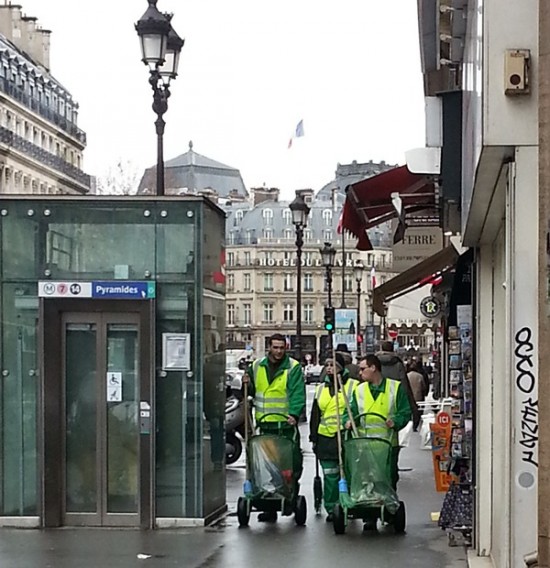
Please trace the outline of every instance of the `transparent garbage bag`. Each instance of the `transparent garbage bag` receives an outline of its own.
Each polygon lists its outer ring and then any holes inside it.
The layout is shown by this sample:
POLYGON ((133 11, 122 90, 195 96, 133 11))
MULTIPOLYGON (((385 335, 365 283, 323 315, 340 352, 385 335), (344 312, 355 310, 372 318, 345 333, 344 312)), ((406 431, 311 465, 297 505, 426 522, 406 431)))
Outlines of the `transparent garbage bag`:
POLYGON ((252 486, 254 495, 260 497, 291 498, 293 493, 293 442, 282 436, 267 434, 261 434, 251 438, 249 442, 249 463, 252 486))
POLYGON ((384 506, 393 515, 398 509, 400 504, 397 494, 391 485, 390 464, 390 456, 391 446, 383 439, 358 437, 347 440, 344 445, 346 473, 348 479, 351 498, 359 505, 370 507, 377 507, 384 506))

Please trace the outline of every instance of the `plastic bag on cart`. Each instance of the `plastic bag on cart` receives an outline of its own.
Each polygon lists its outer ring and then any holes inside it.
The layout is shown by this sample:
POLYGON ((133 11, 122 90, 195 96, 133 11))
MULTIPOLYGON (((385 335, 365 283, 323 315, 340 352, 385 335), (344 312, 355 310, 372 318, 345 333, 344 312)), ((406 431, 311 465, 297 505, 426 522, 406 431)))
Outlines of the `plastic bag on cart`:
POLYGON ((248 455, 252 485, 254 495, 261 497, 291 498, 293 491, 293 442, 282 436, 262 434, 251 438, 249 442, 249 450, 248 455))
POLYGON ((408 447, 410 443, 411 436, 413 428, 413 424, 411 420, 398 432, 399 442, 399 447, 408 447))
POLYGON ((384 440, 373 438, 356 438, 345 441, 345 456, 346 472, 349 482, 350 497, 357 503, 363 506, 372 507, 385 506, 390 513, 394 514, 399 507, 399 498, 391 485, 390 464, 390 454, 391 446, 384 440))

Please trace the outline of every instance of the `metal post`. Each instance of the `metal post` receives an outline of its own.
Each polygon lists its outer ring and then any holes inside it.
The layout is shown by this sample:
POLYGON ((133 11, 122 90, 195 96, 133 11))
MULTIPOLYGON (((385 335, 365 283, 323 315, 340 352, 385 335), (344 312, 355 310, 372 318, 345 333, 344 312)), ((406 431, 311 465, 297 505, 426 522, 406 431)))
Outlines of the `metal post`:
POLYGON ((295 346, 296 358, 301 365, 302 363, 302 349, 301 334, 302 334, 301 325, 301 264, 303 240, 303 227, 298 225, 296 227, 297 267, 297 288, 296 297, 297 303, 296 326, 296 342, 295 346))
POLYGON ((346 308, 345 299, 345 270, 346 266, 345 249, 345 236, 343 231, 341 235, 342 243, 342 275, 341 273, 342 281, 342 289, 341 308, 346 308))
POLYGON ((167 110, 168 106, 168 99, 170 96, 170 91, 167 85, 163 83, 162 78, 158 70, 151 71, 149 82, 153 90, 153 110, 157 115, 157 119, 155 122, 157 137, 157 156, 156 179, 156 194, 160 196, 165 195, 164 162, 163 151, 163 138, 165 126, 165 122, 163 116, 167 110))
MULTIPOLYGON (((359 279, 357 282, 357 328, 356 332, 358 336, 362 338, 363 336, 361 328, 361 319, 360 315, 361 311, 361 282, 359 279)), ((362 355, 363 351, 363 345, 361 341, 358 345, 358 355, 362 355)))
MULTIPOLYGON (((332 270, 331 266, 326 266, 326 272, 325 276, 327 285, 328 307, 332 307, 332 270)), ((328 337, 327 348, 331 354, 332 348, 333 332, 329 330, 328 337)))

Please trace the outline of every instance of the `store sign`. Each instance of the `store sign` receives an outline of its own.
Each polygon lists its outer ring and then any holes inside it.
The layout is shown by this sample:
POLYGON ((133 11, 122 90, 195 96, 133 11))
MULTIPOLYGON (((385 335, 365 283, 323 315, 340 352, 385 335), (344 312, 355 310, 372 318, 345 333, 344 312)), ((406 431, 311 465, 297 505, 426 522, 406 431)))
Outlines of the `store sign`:
POLYGON ((402 272, 416 265, 440 251, 443 247, 443 236, 441 228, 430 226, 409 226, 406 230, 403 240, 393 245, 393 260, 392 269, 396 272, 402 272))
POLYGON ((141 300, 152 299, 156 297, 156 283, 147 281, 115 281, 91 281, 85 282, 63 281, 38 281, 38 296, 44 298, 64 298, 129 299, 141 300))
POLYGON ((435 298, 431 296, 429 296, 422 299, 420 303, 420 310, 423 315, 428 318, 434 318, 440 315, 441 311, 441 305, 440 301, 435 298))

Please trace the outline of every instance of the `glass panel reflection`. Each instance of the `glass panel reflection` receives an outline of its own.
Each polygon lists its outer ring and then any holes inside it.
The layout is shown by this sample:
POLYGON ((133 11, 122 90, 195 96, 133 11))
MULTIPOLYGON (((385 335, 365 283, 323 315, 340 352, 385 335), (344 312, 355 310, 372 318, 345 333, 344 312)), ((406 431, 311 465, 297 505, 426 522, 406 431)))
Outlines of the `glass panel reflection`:
POLYGON ((96 326, 92 324, 68 324, 66 328, 66 376, 65 380, 66 440, 66 512, 97 512, 97 457, 96 434, 97 409, 96 366, 96 326))
POLYGON ((107 513, 138 513, 139 473, 139 389, 138 366, 138 328, 134 325, 108 324, 107 329, 107 374, 114 374, 116 378, 120 377, 120 387, 107 386, 107 399, 107 513))

